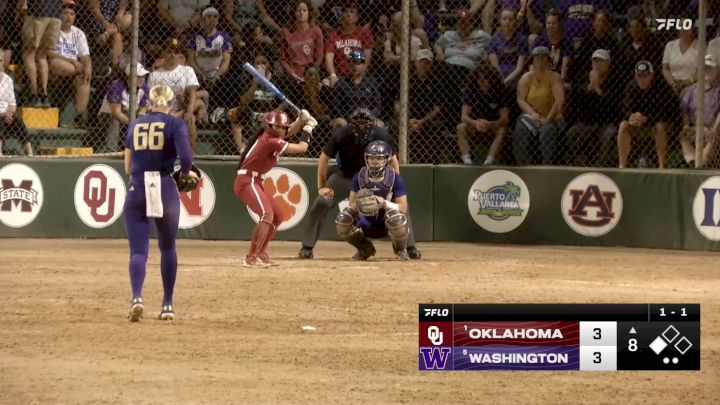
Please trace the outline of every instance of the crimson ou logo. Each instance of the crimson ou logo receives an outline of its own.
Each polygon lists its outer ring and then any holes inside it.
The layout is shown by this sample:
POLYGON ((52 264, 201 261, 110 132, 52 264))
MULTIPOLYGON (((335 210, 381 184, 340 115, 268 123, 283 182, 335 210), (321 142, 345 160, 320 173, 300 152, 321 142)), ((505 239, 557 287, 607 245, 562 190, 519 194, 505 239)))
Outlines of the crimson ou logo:
POLYGON ((113 224, 118 218, 122 212, 126 196, 126 192, 124 180, 116 170, 109 166, 102 164, 96 164, 85 169, 78 178, 74 192, 74 200, 76 211, 80 219, 88 226, 94 228, 104 228, 113 224))

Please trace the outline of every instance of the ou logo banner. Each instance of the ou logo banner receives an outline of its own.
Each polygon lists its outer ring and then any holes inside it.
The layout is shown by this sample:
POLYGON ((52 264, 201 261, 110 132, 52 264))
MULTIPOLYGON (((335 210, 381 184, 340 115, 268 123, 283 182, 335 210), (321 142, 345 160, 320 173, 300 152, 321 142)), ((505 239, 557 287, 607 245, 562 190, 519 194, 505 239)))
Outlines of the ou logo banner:
POLYGON ((179 228, 184 229, 193 228, 203 223, 211 214, 214 208, 216 198, 214 186, 210 178, 207 173, 201 170, 201 179, 196 189, 190 192, 179 192, 181 206, 179 224, 179 228))
POLYGON ((78 178, 74 192, 74 200, 76 211, 80 219, 88 226, 94 228, 104 228, 113 224, 122 213, 126 196, 126 192, 124 180, 116 170, 109 166, 102 164, 96 164, 85 169, 78 178))

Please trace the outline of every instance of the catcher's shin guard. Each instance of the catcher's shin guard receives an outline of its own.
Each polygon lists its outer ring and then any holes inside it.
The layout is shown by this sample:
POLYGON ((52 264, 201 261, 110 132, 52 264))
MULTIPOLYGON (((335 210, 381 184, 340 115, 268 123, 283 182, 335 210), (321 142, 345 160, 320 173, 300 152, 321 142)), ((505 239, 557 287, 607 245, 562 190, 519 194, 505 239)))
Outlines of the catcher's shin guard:
POLYGON ((357 229, 358 213, 354 208, 348 207, 341 212, 337 215, 335 220, 336 226, 336 230, 339 237, 345 240, 357 229))
POLYGON ((370 240, 366 238, 361 228, 356 228, 349 236, 345 238, 346 241, 356 248, 359 252, 352 258, 362 260, 366 260, 375 255, 376 250, 373 244, 370 240))
POLYGON ((394 252, 404 251, 407 247, 407 243, 409 234, 408 220, 407 215, 398 210, 387 210, 385 217, 385 224, 388 230, 389 235, 392 241, 394 252))

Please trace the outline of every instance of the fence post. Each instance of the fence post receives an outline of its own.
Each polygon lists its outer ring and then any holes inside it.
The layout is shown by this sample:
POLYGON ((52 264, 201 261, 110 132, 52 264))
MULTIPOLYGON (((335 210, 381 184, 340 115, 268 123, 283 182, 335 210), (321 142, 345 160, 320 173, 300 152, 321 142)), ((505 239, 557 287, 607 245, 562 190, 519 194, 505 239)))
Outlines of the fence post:
POLYGON ((401 164, 408 164, 408 136, 407 132, 408 124, 408 89, 409 73, 410 51, 410 38, 411 34, 410 25, 410 2, 415 0, 402 0, 401 44, 400 77, 400 91, 399 95, 400 113, 398 125, 399 147, 399 158, 401 164))
POLYGON ((705 62, 704 62, 706 50, 706 0, 699 0, 698 25, 698 41, 699 47, 698 54, 697 85, 698 93, 696 115, 696 136, 695 147, 696 145, 695 168, 701 168, 704 164, 703 160, 704 138, 704 121, 705 99, 705 62))
POLYGON ((139 1, 132 1, 132 8, 131 41, 130 54, 129 101, 129 117, 131 121, 135 119, 137 115, 137 80, 138 46, 139 24, 139 1))

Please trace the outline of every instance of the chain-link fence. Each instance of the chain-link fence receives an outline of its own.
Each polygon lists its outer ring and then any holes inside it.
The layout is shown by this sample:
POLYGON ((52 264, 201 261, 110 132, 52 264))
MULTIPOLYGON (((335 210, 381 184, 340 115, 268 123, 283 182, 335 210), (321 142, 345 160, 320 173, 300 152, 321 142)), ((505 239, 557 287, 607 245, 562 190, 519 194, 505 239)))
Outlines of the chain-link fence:
MULTIPOLYGON (((698 0, 410 0, 410 27, 402 30, 401 1, 337 0, 288 1, 272 0, 146 0, 139 4, 138 91, 139 114, 145 111, 148 84, 167 83, 176 92, 175 113, 187 119, 197 155, 238 155, 245 140, 262 126, 258 119, 263 111, 279 106, 276 98, 242 69, 242 62, 249 61, 282 89, 294 103, 308 110, 321 121, 308 157, 317 157, 323 145, 357 108, 366 108, 397 137, 407 132, 407 154, 409 163, 526 164, 575 165, 609 167, 687 167, 693 165, 697 102, 704 97, 705 167, 720 167, 716 143, 720 105, 720 39, 716 39, 720 2, 707 0, 707 41, 697 40, 698 0), (409 60, 407 131, 400 131, 400 67, 403 57, 409 60), (695 83, 698 70, 705 73, 706 83, 699 92, 695 83), (403 35, 410 41, 410 54, 400 52, 403 35), (714 56, 699 64, 704 49, 714 56), (687 17, 694 26, 685 31, 687 17), (657 19, 668 19, 663 29, 657 19)), ((18 120, 28 128, 3 120, 5 153, 50 152, 61 146, 92 148, 92 153, 120 152, 129 115, 129 67, 132 29, 130 0, 0 0, 0 37, 5 72, 14 80, 18 120)), ((0 113, 5 114, 12 108, 6 78, 0 85, 0 113)))

